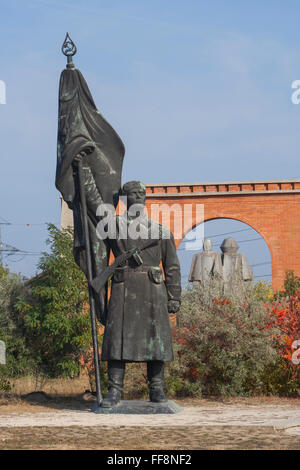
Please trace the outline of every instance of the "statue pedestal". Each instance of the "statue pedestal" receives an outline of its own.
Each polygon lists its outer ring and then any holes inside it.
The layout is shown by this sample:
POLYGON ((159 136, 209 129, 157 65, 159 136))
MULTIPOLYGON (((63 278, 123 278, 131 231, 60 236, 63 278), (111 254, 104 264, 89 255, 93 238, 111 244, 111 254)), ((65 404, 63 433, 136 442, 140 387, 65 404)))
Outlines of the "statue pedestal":
POLYGON ((158 403, 154 403, 149 401, 129 400, 123 400, 117 405, 113 407, 109 408, 104 408, 100 407, 96 404, 92 407, 91 411, 97 414, 174 414, 179 412, 184 409, 178 405, 174 402, 169 400, 166 402, 158 403))

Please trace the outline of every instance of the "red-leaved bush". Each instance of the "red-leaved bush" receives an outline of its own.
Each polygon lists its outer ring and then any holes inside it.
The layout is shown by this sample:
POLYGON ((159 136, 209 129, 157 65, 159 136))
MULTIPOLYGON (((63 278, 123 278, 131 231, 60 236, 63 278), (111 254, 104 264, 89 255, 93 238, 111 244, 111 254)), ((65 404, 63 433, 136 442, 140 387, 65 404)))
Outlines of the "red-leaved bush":
POLYGON ((300 365, 294 364, 293 361, 295 358, 295 349, 291 348, 295 340, 300 340, 300 289, 294 295, 284 299, 275 300, 274 302, 266 306, 269 313, 269 317, 277 328, 279 332, 275 335, 276 347, 279 356, 275 366, 266 368, 264 380, 267 392, 287 396, 300 396, 300 365))

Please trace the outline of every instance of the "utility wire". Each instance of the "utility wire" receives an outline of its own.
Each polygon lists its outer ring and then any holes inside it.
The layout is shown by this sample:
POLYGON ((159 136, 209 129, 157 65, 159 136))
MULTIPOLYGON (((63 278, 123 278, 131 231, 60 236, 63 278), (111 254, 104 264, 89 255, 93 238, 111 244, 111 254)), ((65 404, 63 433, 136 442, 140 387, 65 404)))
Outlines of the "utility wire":
MULTIPOLYGON (((254 241, 263 240, 263 238, 261 237, 257 237, 255 238, 243 240, 236 240, 238 244, 239 243, 251 242, 254 241)), ((192 248, 179 247, 177 251, 193 251, 201 249, 202 247, 200 249, 199 245, 198 247, 192 248)), ((212 246, 219 246, 219 243, 213 243, 212 246)), ((187 243, 190 241, 187 241, 183 243, 187 243)), ((232 231, 231 233, 233 233, 232 231)))
POLYGON ((16 251, 18 252, 12 252, 7 254, 6 256, 13 256, 17 253, 22 253, 22 255, 27 256, 37 256, 42 254, 42 252, 32 253, 28 252, 24 252, 21 250, 16 251))
MULTIPOLYGON (((219 234, 208 236, 210 237, 205 237, 208 238, 215 238, 217 237, 231 234, 236 233, 247 231, 253 230, 255 229, 249 228, 245 229, 237 230, 233 231, 219 234)), ((191 241, 196 239, 196 235, 195 237, 187 239, 189 240, 187 241, 191 241)))
POLYGON ((11 225, 11 223, 9 222, 1 216, 0 215, 0 219, 2 219, 3 220, 5 224, 11 225))
MULTIPOLYGON (((3 253, 6 260, 9 257, 15 256, 17 254, 22 254, 21 258, 14 260, 10 258, 10 262, 17 262, 22 261, 25 257, 26 256, 38 256, 42 255, 42 252, 35 252, 25 251, 5 243, 2 243, 1 238, 1 230, 0 231, 0 262, 1 262, 3 258, 3 253)), ((0 218, 4 222, 0 222, 0 230, 2 225, 19 226, 29 227, 32 226, 43 226, 47 223, 46 222, 42 223, 32 223, 34 224, 28 223, 13 223, 9 222, 4 218, 1 215, 0 218)))
POLYGON ((15 226, 24 226, 28 227, 35 226, 43 226, 47 223, 46 222, 44 223, 12 223, 8 225, 15 226))
MULTIPOLYGON (((268 277, 272 277, 272 274, 264 274, 260 275, 254 275, 254 278, 268 277)), ((182 275, 181 278, 185 279, 189 277, 189 275, 182 275)))
POLYGON ((263 263, 259 263, 251 265, 249 266, 254 267, 265 265, 268 265, 272 263, 270 262, 261 262, 263 263))

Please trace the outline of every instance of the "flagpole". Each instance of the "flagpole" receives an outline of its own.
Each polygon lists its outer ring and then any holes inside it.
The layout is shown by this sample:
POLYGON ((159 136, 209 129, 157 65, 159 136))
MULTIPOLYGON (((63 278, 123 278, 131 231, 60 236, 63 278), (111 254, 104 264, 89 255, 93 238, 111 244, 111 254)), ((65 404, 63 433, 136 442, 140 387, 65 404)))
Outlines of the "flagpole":
POLYGON ((93 345, 94 361, 95 375, 96 389, 97 405, 100 406, 102 401, 99 354, 98 345, 97 334, 96 311, 94 292, 90 284, 92 280, 92 269, 91 254, 89 234, 87 211, 86 198, 82 165, 82 161, 80 158, 77 165, 78 169, 78 174, 80 197, 81 215, 86 257, 86 278, 87 276, 89 295, 91 324, 93 345))
MULTIPOLYGON (((84 183, 84 178, 81 158, 76 159, 76 164, 78 171, 78 178, 80 197, 81 216, 85 250, 86 260, 86 275, 88 283, 90 310, 93 347, 93 352, 95 373, 96 391, 97 404, 99 408, 102 401, 100 373, 100 366, 97 333, 96 311, 96 307, 94 293, 90 283, 93 277, 92 272, 92 263, 90 243, 88 222, 86 198, 84 183)), ((76 46, 67 32, 62 48, 62 52, 67 58, 67 69, 75 69, 72 58, 77 52, 76 46)))

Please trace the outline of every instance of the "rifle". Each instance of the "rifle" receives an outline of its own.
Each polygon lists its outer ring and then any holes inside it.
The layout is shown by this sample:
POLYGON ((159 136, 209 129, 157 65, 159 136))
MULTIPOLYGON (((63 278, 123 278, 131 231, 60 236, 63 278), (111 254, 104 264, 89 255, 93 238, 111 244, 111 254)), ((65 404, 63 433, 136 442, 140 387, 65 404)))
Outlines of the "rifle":
POLYGON ((150 247, 158 245, 158 240, 148 240, 141 245, 141 246, 137 248, 133 248, 123 253, 116 258, 113 263, 106 268, 101 274, 94 278, 89 283, 96 293, 99 293, 100 289, 105 285, 108 280, 114 273, 116 269, 133 256, 133 258, 139 267, 143 262, 139 254, 143 250, 150 247))

